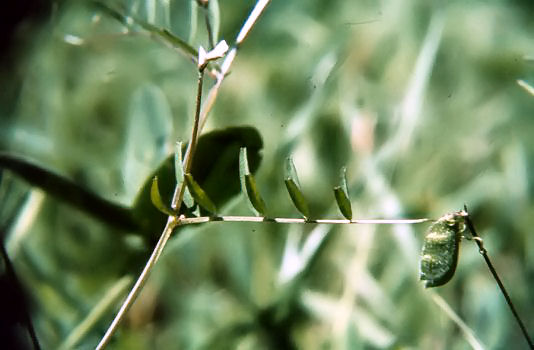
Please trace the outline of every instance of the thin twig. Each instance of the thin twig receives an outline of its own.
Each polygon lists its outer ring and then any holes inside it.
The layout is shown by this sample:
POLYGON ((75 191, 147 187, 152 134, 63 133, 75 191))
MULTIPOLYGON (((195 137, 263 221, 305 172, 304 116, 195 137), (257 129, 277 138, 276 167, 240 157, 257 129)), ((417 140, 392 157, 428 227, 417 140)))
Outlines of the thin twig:
MULTIPOLYGON (((133 304, 142 289, 152 270, 159 258, 167 242, 175 228, 180 224, 179 219, 174 216, 169 216, 167 223, 151 255, 138 279, 125 300, 116 316, 98 345, 96 349, 104 349, 111 339, 126 313, 133 304)), ((192 158, 196 146, 199 127, 199 118, 202 90, 203 73, 205 66, 199 68, 199 76, 198 80, 196 104, 191 138, 184 161, 184 170, 186 173, 190 171, 192 164, 192 158)), ((182 202, 185 186, 183 181, 176 188, 172 200, 172 206, 175 211, 179 212, 182 202)))
POLYGON ((413 224, 424 223, 433 220, 428 218, 416 219, 356 219, 352 220, 340 219, 315 219, 293 218, 274 218, 250 216, 211 216, 207 217, 193 217, 189 218, 181 217, 180 222, 181 225, 204 223, 209 222, 263 222, 283 224, 413 224))
POLYGON ((145 283, 152 269, 160 255, 171 234, 178 223, 175 217, 170 216, 164 230, 151 255, 138 279, 126 298, 110 326, 108 328, 105 334, 99 343, 96 348, 97 350, 104 349, 108 344, 124 317, 126 313, 132 305, 145 283))
POLYGON ((237 54, 238 49, 259 17, 263 12, 271 0, 259 0, 245 22, 236 38, 234 45, 225 57, 215 83, 210 90, 201 111, 200 124, 201 131, 207 121, 207 116, 211 110, 217 97, 221 85, 227 75, 234 60, 237 54))
POLYGON ((270 0, 259 0, 252 11, 244 24, 241 29, 236 39, 236 46, 241 45, 244 40, 253 26, 256 22, 259 17, 263 12, 268 4, 269 4, 270 0))
MULTIPOLYGON (((175 228, 181 224, 180 219, 174 216, 169 216, 167 223, 162 233, 158 242, 144 268, 113 321, 98 345, 97 350, 104 349, 109 342, 127 312, 137 297, 145 283, 152 269, 159 258, 167 242, 175 228)), ((208 114, 215 100, 219 88, 236 54, 236 47, 227 54, 224 63, 223 74, 219 75, 216 83, 212 89, 215 92, 210 91, 211 101, 208 101, 207 108, 201 109, 202 85, 204 70, 206 66, 199 67, 199 78, 197 88, 197 94, 191 140, 188 145, 184 161, 184 173, 190 172, 195 148, 198 135, 204 126, 208 114)), ((270 0, 259 0, 240 32, 236 41, 236 45, 240 44, 270 0)), ((181 182, 176 188, 171 203, 173 209, 178 213, 182 203, 185 186, 185 182, 181 182)))
MULTIPOLYGON (((486 249, 484 248, 483 241, 477 233, 473 224, 470 218, 469 213, 465 217, 465 221, 467 226, 471 232, 477 245, 478 245, 480 254, 482 255, 490 271, 498 285, 504 297, 526 340, 530 348, 530 349, 534 349, 534 344, 531 339, 522 320, 517 312, 509 295, 491 262, 486 249)), ((467 207, 468 206, 464 205, 464 209, 467 214, 468 212, 467 207)))
MULTIPOLYGON (((197 93, 196 100, 193 126, 191 136, 191 140, 188 145, 184 159, 183 163, 184 173, 189 173, 192 166, 192 160, 196 145, 199 133, 202 127, 199 122, 200 120, 201 102, 202 98, 203 76, 204 68, 199 69, 198 76, 197 93)), ((181 206, 181 203, 185 189, 185 182, 183 181, 176 187, 171 203, 171 207, 178 213, 181 206)))
MULTIPOLYGON (((138 279, 125 300, 116 316, 98 345, 96 350, 103 349, 108 343, 127 312, 138 296, 152 270, 159 258, 164 248, 174 229, 180 224, 176 216, 169 216, 167 223, 151 255, 138 279)), ((203 74, 205 66, 199 68, 196 103, 192 130, 191 141, 188 146, 184 161, 184 170, 186 173, 190 171, 192 164, 192 160, 198 137, 200 108, 202 92, 202 88, 203 74)), ((182 202, 185 186, 185 182, 181 182, 176 188, 172 200, 172 208, 177 212, 179 212, 182 202)))

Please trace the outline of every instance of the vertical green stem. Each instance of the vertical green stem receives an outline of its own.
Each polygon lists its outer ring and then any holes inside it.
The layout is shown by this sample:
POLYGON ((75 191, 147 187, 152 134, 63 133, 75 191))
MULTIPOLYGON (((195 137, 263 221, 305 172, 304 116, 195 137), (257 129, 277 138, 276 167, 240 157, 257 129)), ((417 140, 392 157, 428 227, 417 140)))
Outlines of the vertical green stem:
MULTIPOLYGON (((197 91, 195 110, 191 138, 187 148, 186 153, 184 159, 184 174, 190 172, 192 165, 193 155, 195 151, 199 132, 201 104, 202 100, 203 78, 205 66, 199 68, 198 74, 197 91)), ((171 206, 178 214, 185 189, 185 182, 182 182, 176 189, 172 199, 171 206)))

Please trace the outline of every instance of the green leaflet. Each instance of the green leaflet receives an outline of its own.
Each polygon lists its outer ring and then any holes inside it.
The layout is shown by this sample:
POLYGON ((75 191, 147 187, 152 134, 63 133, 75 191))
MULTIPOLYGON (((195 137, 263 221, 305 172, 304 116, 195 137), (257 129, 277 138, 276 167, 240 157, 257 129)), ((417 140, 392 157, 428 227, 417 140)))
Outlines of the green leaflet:
POLYGON ((247 196, 252 205, 257 212, 256 215, 261 214, 261 216, 266 216, 266 208, 265 203, 260 194, 257 188, 255 180, 252 174, 247 174, 249 175, 245 175, 245 181, 247 196))
POLYGON ((169 207, 164 204, 159 191, 158 179, 156 175, 153 179, 151 187, 150 196, 152 202, 155 207, 160 211, 165 214, 169 216, 172 216, 176 214, 169 208, 169 207))
POLYGON ((336 200, 338 206, 343 216, 348 220, 352 220, 352 212, 350 198, 348 191, 347 183, 346 178, 346 168, 342 166, 340 177, 340 186, 334 187, 334 193, 336 200))
POLYGON ((249 206, 256 216, 266 216, 266 208, 265 203, 260 194, 253 176, 250 172, 248 163, 247 150, 245 147, 240 148, 239 161, 239 173, 242 192, 244 193, 247 199, 249 206))
POLYGON ((309 208, 306 200, 299 188, 293 179, 287 178, 285 181, 286 187, 293 203, 297 209, 305 218, 309 218, 309 208))
POLYGON ((213 214, 217 212, 215 205, 211 199, 210 199, 206 193, 194 179, 190 173, 186 173, 185 176, 185 181, 188 188, 195 201, 204 209, 209 212, 213 214))
POLYGON ((341 187, 337 186, 335 187, 334 188, 334 193, 337 205, 340 210, 340 211, 345 218, 349 220, 352 220, 352 213, 350 200, 348 198, 346 194, 342 189, 341 187))
POLYGON ((305 218, 309 218, 309 209, 308 204, 300 188, 300 185, 295 167, 291 157, 288 157, 286 161, 286 171, 285 184, 291 199, 293 203, 297 209, 305 218))
POLYGON ((457 265, 461 235, 465 228, 464 217, 463 212, 448 213, 442 217, 429 227, 423 245, 420 264, 420 279, 423 281, 426 288, 440 286, 446 284, 453 276, 457 265))

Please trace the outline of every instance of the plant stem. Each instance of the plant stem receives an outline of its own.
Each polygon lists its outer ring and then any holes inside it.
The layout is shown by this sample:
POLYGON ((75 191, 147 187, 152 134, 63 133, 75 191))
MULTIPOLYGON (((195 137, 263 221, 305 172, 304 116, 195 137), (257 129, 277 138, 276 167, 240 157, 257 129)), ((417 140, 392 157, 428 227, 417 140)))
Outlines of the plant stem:
MULTIPOLYGON (((138 279, 126 298, 114 319, 96 348, 97 350, 104 349, 111 339, 130 307, 132 306, 147 280, 152 270, 159 258, 167 242, 175 228, 180 224, 180 219, 175 216, 169 216, 167 223, 152 253, 138 279)), ((184 161, 184 172, 189 172, 192 165, 192 159, 198 138, 200 106, 201 102, 203 73, 205 66, 199 69, 199 74, 195 112, 191 138, 184 161)), ((185 186, 185 182, 181 182, 176 188, 172 199, 173 209, 179 213, 183 197, 185 186)))
POLYGON ((263 12, 268 4, 269 4, 270 0, 259 0, 252 11, 244 24, 241 29, 236 39, 236 46, 239 46, 244 40, 253 26, 256 22, 259 17, 263 12))
POLYGON ((142 272, 138 278, 135 284, 129 293, 111 324, 108 328, 105 334, 97 346, 96 350, 104 349, 108 344, 129 309, 133 304, 145 283, 153 267, 157 261, 170 236, 174 229, 178 224, 176 217, 170 216, 164 229, 162 234, 153 251, 142 272))
POLYGON ((284 224, 413 224, 424 223, 432 220, 427 218, 417 219, 355 219, 351 220, 341 219, 315 219, 293 218, 274 218, 250 216, 211 216, 207 217, 197 217, 185 218, 183 217, 179 220, 181 225, 205 223, 208 222, 266 222, 284 224))
MULTIPOLYGON (((200 114, 201 108, 202 94, 204 67, 202 67, 198 72, 197 92, 193 125, 191 136, 191 140, 188 145, 184 159, 184 166, 183 164, 184 171, 184 175, 190 172, 192 165, 192 157, 195 151, 198 138, 199 130, 201 130, 200 121, 200 114)), ((178 213, 181 206, 181 203, 185 189, 185 182, 181 182, 176 188, 172 199, 171 206, 174 210, 178 213)))
MULTIPOLYGON (((203 129, 209 112, 211 109, 217 96, 218 91, 237 53, 237 46, 243 41, 254 24, 269 2, 271 0, 258 0, 254 8, 242 28, 237 38, 235 47, 226 55, 223 66, 215 84, 210 91, 208 100, 205 108, 201 109, 201 104, 204 67, 199 67, 199 77, 197 87, 197 94, 192 133, 191 138, 186 153, 184 161, 184 173, 190 172, 193 157, 199 132, 203 129)), ((145 283, 153 267, 159 258, 164 248, 174 229, 181 224, 182 217, 169 216, 167 223, 151 255, 137 281, 125 300, 115 318, 98 345, 97 350, 104 349, 109 342, 127 312, 137 297, 145 283)), ((173 210, 178 213, 181 206, 185 189, 185 182, 181 182, 176 188, 171 203, 173 210)))
MULTIPOLYGON (((483 241, 477 233, 475 229, 474 225, 470 218, 469 213, 465 217, 465 221, 467 226, 471 232, 477 245, 478 245, 480 254, 482 255, 491 273, 498 285, 510 309, 522 332, 526 341, 531 349, 534 349, 534 344, 531 339, 522 320, 517 312, 511 299, 509 295, 491 262, 486 249, 484 248, 483 241)), ((467 214, 468 212, 467 207, 468 206, 464 205, 464 209, 467 214)))
POLYGON ((233 47, 227 54, 221 66, 220 72, 217 76, 217 80, 209 92, 201 111, 200 126, 201 130, 204 126, 208 115, 213 106, 218 94, 218 92, 223 81, 228 73, 233 62, 237 54, 237 50, 244 40, 259 17, 263 12, 271 0, 259 0, 252 11, 242 27, 236 39, 233 47))

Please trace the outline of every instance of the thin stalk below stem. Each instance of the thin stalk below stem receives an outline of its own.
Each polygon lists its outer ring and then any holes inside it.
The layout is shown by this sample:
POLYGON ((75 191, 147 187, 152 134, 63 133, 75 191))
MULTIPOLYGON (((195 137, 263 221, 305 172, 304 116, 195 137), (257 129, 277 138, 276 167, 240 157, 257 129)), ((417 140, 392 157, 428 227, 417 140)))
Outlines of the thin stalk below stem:
MULTIPOLYGON (((522 320, 517 312, 513 303, 505 287, 492 264, 490 259, 485 248, 484 249, 483 241, 477 233, 473 223, 470 218, 469 213, 465 217, 465 221, 467 226, 471 232, 477 245, 478 245, 480 254, 482 255, 493 277, 497 283, 510 309, 522 332, 524 337, 530 348, 530 349, 534 349, 534 344, 528 333, 526 328, 522 320)), ((468 206, 464 205, 464 209, 467 214, 468 212, 467 207, 468 206)))
MULTIPOLYGON (((153 251, 142 272, 138 278, 134 286, 131 290, 105 334, 97 346, 96 350, 104 349, 111 339, 127 312, 133 304, 142 289, 152 270, 159 258, 165 246, 173 231, 180 223, 179 219, 174 216, 169 216, 167 223, 153 251)), ((188 146, 184 162, 184 172, 189 172, 192 165, 192 159, 197 141, 199 126, 199 120, 202 90, 203 73, 205 66, 199 69, 199 77, 195 112, 191 140, 188 146)), ((179 212, 182 203, 185 186, 185 182, 182 182, 175 190, 172 201, 172 206, 175 211, 179 212)))
POLYGON ((129 309, 133 304, 138 295, 145 283, 153 267, 157 261, 173 231, 178 224, 178 222, 175 217, 170 216, 163 232, 143 270, 132 289, 130 291, 110 326, 108 328, 105 334, 97 346, 96 350, 104 349, 108 344, 129 309))
MULTIPOLYGON (((189 142, 183 162, 184 174, 189 173, 192 166, 192 160, 198 138, 199 131, 203 125, 200 125, 200 118, 202 95, 204 67, 198 70, 197 92, 193 125, 191 136, 191 141, 189 142)), ((179 186, 176 187, 171 203, 171 207, 178 213, 181 206, 181 203, 185 189, 185 181, 182 181, 179 186)))

